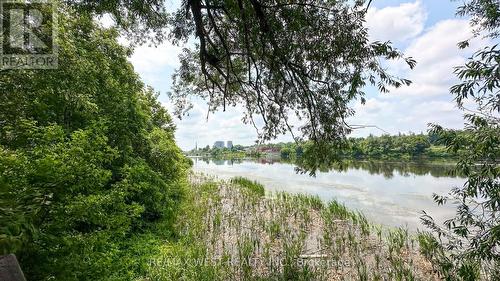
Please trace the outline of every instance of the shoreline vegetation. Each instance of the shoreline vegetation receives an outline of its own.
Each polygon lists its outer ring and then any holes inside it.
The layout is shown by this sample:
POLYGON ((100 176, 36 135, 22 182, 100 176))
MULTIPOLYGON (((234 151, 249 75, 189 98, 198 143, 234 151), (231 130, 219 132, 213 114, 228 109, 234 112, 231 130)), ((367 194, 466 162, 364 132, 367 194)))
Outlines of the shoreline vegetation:
MULTIPOLYGON (((440 141, 438 137, 432 134, 421 134, 406 134, 374 136, 373 135, 363 138, 349 138, 339 154, 343 160, 356 160, 423 161, 456 161, 458 153, 448 149, 440 141)), ((203 148, 196 148, 185 152, 186 156, 197 157, 209 157, 219 159, 235 159, 272 157, 292 161, 300 160, 303 155, 307 154, 307 151, 313 149, 314 144, 310 142, 291 142, 285 143, 258 144, 249 146, 236 145, 231 148, 220 148, 207 146, 203 148)), ((458 134, 466 135, 465 132, 458 131, 458 134)))
POLYGON ((283 193, 264 194, 264 187, 258 183, 244 178, 236 178, 226 181, 215 180, 205 175, 190 173, 191 187, 187 194, 178 223, 180 236, 178 241, 166 244, 149 264, 147 276, 143 280, 347 280, 434 280, 439 280, 438 269, 426 258, 432 256, 436 246, 431 242, 419 247, 419 241, 429 241, 429 237, 421 233, 414 235, 403 229, 393 229, 371 224, 361 213, 352 211, 335 201, 325 204, 318 197, 283 193))
POLYGON ((412 83, 408 79, 386 71, 386 61, 401 61, 413 68, 417 61, 406 56, 389 42, 370 41, 365 18, 371 1, 313 1, 312 5, 282 1, 180 1, 175 13, 166 8, 164 0, 108 1, 9 1, 5 21, 5 36, 4 49, 8 54, 25 56, 57 53, 57 69, 2 68, 0 84, 0 150, 0 255, 15 255, 27 280, 103 281, 203 280, 473 280, 500 280, 500 144, 499 46, 490 44, 500 37, 500 1, 466 0, 457 9, 458 15, 468 17, 477 34, 457 45, 463 49, 483 32, 491 39, 454 71, 460 81, 449 90, 464 118, 464 130, 447 129, 431 122, 428 134, 348 138, 350 131, 364 126, 347 124, 358 102, 365 104, 370 84, 380 93, 412 83), (175 141, 176 125, 159 94, 142 80, 130 57, 140 45, 158 46, 168 42, 182 49, 168 94, 175 117, 187 116, 198 98, 207 102, 210 113, 233 107, 242 113, 244 123, 255 125, 259 141, 270 140, 293 130, 289 122, 300 119, 298 138, 311 141, 242 147, 236 145, 232 150, 197 149, 193 152, 214 157, 274 155, 297 162, 301 172, 312 174, 342 159, 456 159, 455 170, 467 179, 464 185, 451 188, 449 196, 432 195, 437 205, 454 204, 456 214, 441 224, 426 213, 420 218, 429 232, 410 235, 405 229, 386 229, 370 224, 365 217, 334 201, 324 204, 316 197, 283 193, 266 194, 262 184, 239 177, 226 182, 192 174, 191 163, 175 141))
MULTIPOLYGON (((436 178, 464 178, 464 174, 455 170, 456 163, 448 161, 409 161, 387 160, 344 160, 337 165, 332 165, 327 168, 318 170, 317 173, 348 173, 351 171, 363 171, 373 175, 380 175, 387 179, 391 179, 397 175, 404 176, 410 175, 421 176, 429 175, 436 178)), ((236 159, 226 158, 196 157, 189 157, 195 171, 204 172, 204 167, 211 166, 214 168, 210 173, 214 175, 219 175, 218 169, 227 166, 238 166, 242 164, 254 164, 266 166, 276 164, 282 166, 288 166, 297 173, 300 163, 277 157, 247 158, 240 158, 236 159)), ((244 171, 240 176, 252 176, 244 171)), ((247 170, 243 166, 242 170, 247 170)), ((275 179, 279 182, 279 178, 275 179)))

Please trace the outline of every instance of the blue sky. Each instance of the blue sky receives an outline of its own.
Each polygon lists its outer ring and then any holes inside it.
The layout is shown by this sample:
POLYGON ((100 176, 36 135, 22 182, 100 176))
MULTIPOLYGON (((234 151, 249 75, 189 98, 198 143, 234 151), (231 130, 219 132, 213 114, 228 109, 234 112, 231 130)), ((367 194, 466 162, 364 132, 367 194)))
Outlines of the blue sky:
MULTIPOLYGON (((460 1, 442 0, 410 0, 406 1, 390 0, 374 0, 367 15, 367 23, 371 40, 390 40, 400 49, 417 60, 417 67, 412 72, 398 63, 392 63, 388 65, 392 72, 408 78, 414 82, 411 86, 394 90, 387 94, 380 93, 374 88, 367 88, 367 101, 365 105, 353 104, 357 114, 349 120, 351 124, 362 125, 375 125, 392 134, 400 132, 417 132, 426 131, 428 122, 438 123, 448 127, 459 128, 463 126, 462 113, 456 108, 448 89, 457 82, 453 74, 453 67, 462 64, 471 53, 485 43, 476 40, 468 50, 459 50, 455 45, 460 41, 471 37, 471 29, 466 19, 455 17, 455 11, 460 1)), ((177 126, 176 139, 181 148, 186 150, 193 148, 196 142, 200 146, 211 145, 217 140, 232 140, 234 144, 250 145, 254 143, 258 134, 252 126, 243 124, 241 120, 241 109, 237 108, 210 115, 207 121, 207 107, 205 102, 197 101, 189 115, 181 120, 175 120, 177 126)), ((172 81, 171 77, 178 64, 177 56, 182 48, 165 43, 155 48, 146 46, 138 47, 130 60, 144 81, 161 93, 160 100, 167 108, 171 107, 166 93, 170 90, 172 81)), ((371 133, 380 134, 384 132, 374 128, 353 131, 353 136, 365 136, 371 133)), ((286 134, 275 141, 290 141, 291 137, 286 134)), ((167 3, 170 9, 175 9, 177 1, 167 3)))

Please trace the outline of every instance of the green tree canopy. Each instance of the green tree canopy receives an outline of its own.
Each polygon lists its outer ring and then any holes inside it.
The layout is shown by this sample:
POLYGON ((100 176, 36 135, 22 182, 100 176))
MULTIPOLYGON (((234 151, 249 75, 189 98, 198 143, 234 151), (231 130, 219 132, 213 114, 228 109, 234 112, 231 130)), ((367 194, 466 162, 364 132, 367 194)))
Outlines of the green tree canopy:
MULTIPOLYGON (((254 124, 259 130, 260 140, 268 140, 293 129, 289 115, 294 114, 304 124, 299 128, 303 137, 316 142, 335 141, 349 133, 352 128, 345 120, 354 113, 349 103, 357 98, 363 100, 363 88, 367 83, 378 86, 379 90, 385 92, 388 86, 398 87, 402 85, 408 85, 410 81, 392 76, 386 72, 379 59, 396 59, 403 58, 402 54, 390 46, 389 42, 369 42, 364 20, 367 6, 363 1, 337 1, 305 0, 293 2, 246 0, 226 0, 222 1, 186 1, 173 18, 171 38, 176 42, 185 42, 194 35, 198 41, 195 50, 186 50, 181 56, 181 66, 174 76, 174 88, 171 95, 177 102, 178 115, 189 109, 189 96, 199 96, 207 100, 212 111, 240 104, 246 109, 243 121, 254 124)), ((411 68, 416 63, 410 58, 404 58, 411 68)))
MULTIPOLYGON (((457 67, 455 71, 461 82, 451 88, 451 93, 455 96, 458 106, 463 110, 466 123, 464 134, 432 124, 432 133, 438 136, 451 152, 459 152, 459 159, 455 170, 466 176, 467 180, 463 186, 454 187, 448 196, 435 195, 435 199, 438 204, 444 204, 449 201, 456 202, 456 215, 446 220, 443 226, 434 221, 428 213, 423 216, 423 222, 441 239, 441 250, 433 257, 448 280, 459 280, 500 279, 500 119, 500 45, 496 44, 479 50, 462 66, 457 67)), ((475 37, 485 37, 497 42, 500 35, 500 2, 493 0, 467 0, 458 10, 458 15, 471 16, 471 23, 476 30, 475 37)), ((460 48, 467 48, 470 40, 458 43, 460 48)))
MULTIPOLYGON (((176 113, 180 118, 191 107, 190 99, 197 96, 207 100, 210 111, 225 110, 227 106, 242 105, 245 109, 243 121, 254 125, 263 141, 272 139, 283 133, 292 132, 295 125, 301 132, 295 139, 308 139, 318 143, 317 147, 325 147, 334 142, 338 145, 343 145, 342 140, 354 128, 347 123, 346 118, 354 114, 351 102, 358 100, 363 103, 365 85, 374 85, 383 93, 391 88, 411 84, 408 80, 387 73, 383 60, 403 59, 411 68, 416 64, 412 58, 406 58, 388 42, 370 42, 364 25, 366 12, 371 1, 357 1, 301 0, 290 2, 278 0, 269 1, 255 0, 185 0, 176 12, 169 15, 164 9, 164 1, 65 1, 92 15, 111 14, 119 27, 126 32, 144 30, 146 35, 157 34, 156 39, 162 40, 166 37, 176 44, 182 44, 195 37, 195 47, 184 51, 181 57, 181 65, 174 77, 174 86, 171 95, 176 105, 176 113), (291 122, 290 115, 295 115, 300 122, 291 122)), ((331 153, 328 157, 315 157, 313 162, 327 161, 335 156, 331 153)), ((326 155, 315 151, 314 156, 326 155)))
POLYGON ((0 80, 0 254, 15 253, 20 259, 23 269, 29 280, 84 280, 89 278, 103 280, 132 280, 144 273, 147 258, 159 249, 158 244, 172 234, 175 219, 187 180, 186 175, 189 164, 175 143, 173 123, 169 115, 157 100, 157 94, 151 89, 145 87, 127 59, 130 51, 117 42, 118 33, 114 30, 100 28, 91 18, 80 15, 68 7, 60 6, 58 27, 59 67, 54 70, 8 70, 1 72, 0 80))

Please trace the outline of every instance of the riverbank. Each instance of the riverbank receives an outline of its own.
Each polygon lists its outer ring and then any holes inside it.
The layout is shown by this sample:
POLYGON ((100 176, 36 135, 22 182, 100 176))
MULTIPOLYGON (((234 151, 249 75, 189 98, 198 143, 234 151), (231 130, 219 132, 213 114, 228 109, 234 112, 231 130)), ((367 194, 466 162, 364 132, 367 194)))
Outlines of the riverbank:
POLYGON ((420 220, 423 210, 431 214, 440 222, 453 215, 456 210, 450 206, 439 206, 433 201, 432 193, 446 195, 453 186, 463 186, 464 178, 452 176, 447 172, 454 168, 449 165, 437 165, 426 163, 413 164, 405 163, 352 161, 340 169, 334 169, 327 171, 319 171, 314 178, 305 174, 296 173, 297 166, 290 163, 276 162, 271 159, 245 160, 193 159, 193 171, 202 173, 226 180, 239 176, 246 177, 264 184, 267 190, 271 192, 285 192, 293 194, 307 194, 320 197, 324 204, 334 199, 345 204, 349 209, 362 211, 371 222, 397 227, 407 226, 413 232, 422 227, 420 220))
POLYGON ((258 184, 240 180, 236 181, 215 181, 210 177, 192 174, 191 185, 179 219, 179 240, 174 243, 168 243, 162 248, 161 253, 150 264, 147 278, 151 280, 331 280, 438 280, 431 264, 419 253, 416 240, 403 229, 386 229, 370 224, 362 214, 350 211, 335 201, 325 204, 317 197, 301 195, 292 195, 285 193, 264 194, 258 184))
MULTIPOLYGON (((455 157, 430 157, 428 156, 414 157, 392 156, 384 157, 347 157, 342 158, 342 161, 347 162, 357 161, 374 162, 382 162, 405 163, 420 163, 424 162, 448 165, 455 165, 457 160, 455 157)), ((278 161, 290 163, 299 163, 298 158, 294 157, 284 157, 276 153, 268 153, 250 154, 242 152, 229 152, 231 153, 215 154, 217 155, 207 154, 198 154, 194 155, 185 153, 186 156, 190 158, 208 159, 229 160, 238 160, 251 159, 255 160, 266 159, 270 159, 274 161, 278 161)))
MULTIPOLYGON (((456 161, 452 159, 436 158, 426 159, 422 158, 418 159, 404 159, 406 158, 396 159, 364 158, 355 159, 357 158, 345 158, 337 164, 321 170, 323 171, 330 170, 342 170, 347 167, 360 165, 358 163, 371 164, 390 164, 396 167, 431 165, 447 166, 446 175, 452 175, 452 170, 456 165, 456 161)), ((249 160, 268 164, 279 163, 287 163, 296 165, 301 168, 300 163, 297 159, 285 158, 275 154, 263 154, 259 156, 240 156, 216 157, 212 157, 208 155, 198 156, 200 155, 190 156, 187 158, 201 160, 206 162, 211 160, 222 161, 231 161, 236 162, 245 160, 249 160)))

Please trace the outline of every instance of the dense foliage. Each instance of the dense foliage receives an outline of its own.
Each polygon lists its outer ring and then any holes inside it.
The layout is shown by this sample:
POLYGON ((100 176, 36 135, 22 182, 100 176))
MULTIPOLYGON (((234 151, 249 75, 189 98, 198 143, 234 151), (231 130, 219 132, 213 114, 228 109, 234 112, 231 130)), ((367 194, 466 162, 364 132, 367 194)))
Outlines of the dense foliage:
POLYGON ((215 146, 211 148, 207 145, 206 147, 193 149, 185 153, 189 156, 196 156, 209 157, 217 159, 234 159, 249 158, 260 157, 262 154, 256 151, 252 146, 248 147, 240 145, 236 145, 230 148, 224 147, 225 148, 215 147, 215 146))
MULTIPOLYGON (((344 158, 369 159, 404 159, 437 158, 452 159, 456 154, 448 151, 447 151, 435 134, 400 134, 398 135, 389 135, 375 136, 371 135, 367 137, 351 138, 347 139, 347 145, 338 153, 344 158)), ((308 141, 308 143, 292 143, 278 144, 282 158, 299 158, 315 144, 308 141)), ((457 133, 464 134, 462 132, 457 133)))
POLYGON ((191 0, 184 3, 174 16, 171 36, 175 42, 185 42, 194 35, 199 43, 194 50, 186 50, 181 56, 181 65, 175 75, 172 96, 177 102, 179 116, 190 108, 189 99, 193 96, 200 96, 209 102, 209 109, 213 111, 240 104, 245 108, 243 121, 254 125, 258 130, 259 138, 264 141, 276 138, 280 134, 293 131, 294 126, 300 129, 301 135, 296 139, 307 139, 315 142, 317 147, 328 148, 317 153, 315 161, 333 161, 336 155, 328 153, 330 147, 339 145, 352 128, 345 119, 353 114, 352 104, 356 100, 364 102, 364 86, 368 84, 375 85, 382 91, 387 91, 388 87, 397 87, 410 84, 408 80, 395 77, 385 71, 381 61, 385 59, 404 59, 411 68, 416 64, 411 58, 405 58, 387 42, 370 42, 364 22, 367 6, 365 1, 349 1, 301 0, 292 2, 249 0, 221 0, 211 1, 191 0), (299 122, 290 119, 295 115, 299 122))
POLYGON ((261 140, 266 141, 298 128, 302 134, 293 137, 297 140, 310 140, 316 144, 303 156, 310 164, 311 169, 338 160, 337 151, 345 146, 345 138, 356 126, 347 123, 346 119, 354 114, 353 105, 355 101, 364 103, 364 90, 366 85, 374 85, 382 92, 387 92, 389 88, 409 85, 411 81, 387 73, 383 60, 404 60, 411 69, 415 66, 415 61, 393 48, 389 42, 370 42, 365 24, 365 16, 371 1, 359 0, 353 1, 299 0, 294 2, 251 0, 194 0, 182 1, 180 9, 171 14, 166 13, 164 0, 113 1, 75 0, 64 0, 80 12, 94 16, 111 15, 118 27, 134 41, 157 43, 167 39, 176 44, 183 44, 195 36, 197 42, 193 49, 190 44, 181 56, 181 65, 174 77, 174 86, 171 95, 176 105, 176 113, 181 118, 191 106, 190 99, 197 96, 208 101, 210 112, 239 104, 245 108, 243 121, 254 125, 261 140))
POLYGON ((137 0, 133 1, 121 0, 59 0, 75 9, 78 14, 85 14, 92 17, 108 15, 114 20, 118 29, 133 43, 160 43, 166 38, 165 29, 169 25, 170 18, 165 8, 166 0, 137 0))
MULTIPOLYGON (((194 50, 186 50, 181 58, 181 66, 176 75, 173 96, 177 99, 180 116, 189 106, 187 101, 192 94, 208 99, 211 111, 242 103, 246 110, 245 121, 261 127, 260 138, 267 141, 299 124, 302 136, 310 140, 302 146, 292 146, 287 154, 301 154, 303 167, 314 170, 322 164, 345 156, 345 148, 350 147, 352 157, 380 157, 384 155, 402 155, 413 157, 432 152, 432 140, 423 135, 358 139, 345 139, 352 128, 345 120, 353 114, 352 105, 356 99, 364 103, 364 85, 373 84, 383 92, 392 86, 408 85, 410 81, 387 74, 379 59, 404 59, 411 69, 416 63, 384 42, 369 42, 364 22, 366 1, 299 0, 294 2, 251 0, 185 0, 177 13, 168 16, 163 0, 131 1, 62 0, 58 24, 59 68, 55 70, 10 70, 1 72, 0 80, 0 253, 16 253, 29 280, 129 280, 145 274, 147 260, 157 252, 164 240, 169 238, 186 182, 186 173, 189 163, 175 144, 171 118, 158 102, 152 89, 144 87, 126 59, 131 52, 117 43, 118 30, 101 28, 94 23, 94 17, 111 14, 119 28, 135 41, 157 43, 167 38, 166 28, 170 27, 170 39, 175 43, 181 43, 196 35, 198 42, 194 50), (294 113, 300 121, 292 125, 288 117, 294 113)), ((457 202, 457 215, 441 226, 426 215, 424 221, 439 237, 421 236, 426 254, 448 280, 474 280, 487 275, 494 280, 500 275, 499 167, 500 51, 497 44, 478 51, 464 66, 455 69, 462 82, 451 89, 460 108, 467 112, 465 134, 435 125, 432 132, 451 154, 458 154, 457 171, 468 177, 464 186, 453 189, 449 197, 434 197, 441 205, 450 200, 457 202), (466 108, 469 101, 475 102, 474 108, 466 108)), ((500 2, 492 0, 469 0, 459 9, 458 14, 471 16, 478 37, 485 35, 494 42, 499 38, 500 2)), ((469 42, 464 40, 459 47, 467 47, 469 42)))
MULTIPOLYGON (((379 136, 371 135, 367 137, 350 138, 346 140, 346 145, 340 148, 338 152, 339 157, 344 159, 348 158, 359 159, 386 159, 403 160, 432 159, 455 160, 457 153, 447 150, 444 144, 436 134, 400 134, 396 135, 390 135, 386 134, 379 136)), ((278 154, 281 158, 286 159, 297 160, 310 150, 315 147, 315 143, 311 141, 306 142, 296 142, 260 144, 248 146, 235 145, 231 148, 206 147, 190 150, 187 155, 231 159, 249 157, 258 157, 268 154, 278 154)), ((467 133, 463 131, 456 131, 456 133, 464 136, 467 133)))
POLYGON ((116 30, 100 28, 89 18, 61 6, 58 27, 59 67, 55 70, 10 70, 1 72, 0 82, 0 253, 17 253, 28 280, 96 280, 97 275, 99 280, 131 280, 142 274, 149 256, 157 250, 158 244, 172 235, 172 227, 186 182, 186 170, 190 165, 174 142, 174 127, 169 115, 157 100, 154 92, 143 85, 127 59, 130 51, 118 44, 116 30))
MULTIPOLYGON (((448 196, 435 195, 436 203, 441 204, 451 201, 457 205, 456 215, 446 221, 443 226, 436 222, 427 213, 423 217, 423 221, 438 237, 440 243, 434 243, 435 247, 429 254, 445 277, 450 280, 474 280, 490 278, 494 280, 500 279, 500 120, 500 50, 498 44, 478 50, 463 66, 457 67, 455 71, 461 82, 451 88, 451 93, 455 96, 458 106, 465 112, 464 117, 466 121, 466 135, 457 134, 455 130, 445 129, 438 125, 432 125, 432 132, 438 135, 450 151, 458 152, 459 156, 456 171, 464 174, 468 179, 463 186, 454 187, 448 196)), ((497 42, 500 37, 500 2, 488 0, 481 1, 473 0, 464 2, 457 12, 461 15, 471 16, 471 22, 476 30, 476 36, 483 36, 497 42)), ((468 47, 469 42, 465 41, 458 44, 462 48, 468 47)), ((429 235, 428 241, 434 237, 429 235)))

